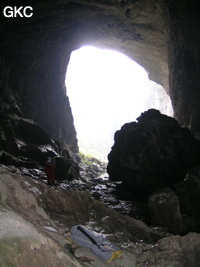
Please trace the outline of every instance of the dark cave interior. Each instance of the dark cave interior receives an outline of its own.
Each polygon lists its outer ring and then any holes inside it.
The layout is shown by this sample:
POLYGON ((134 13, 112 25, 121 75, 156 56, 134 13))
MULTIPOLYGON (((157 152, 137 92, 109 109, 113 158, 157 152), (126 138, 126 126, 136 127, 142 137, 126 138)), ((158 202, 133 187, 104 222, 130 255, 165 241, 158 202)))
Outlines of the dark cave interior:
MULTIPOLYGON (((66 71, 72 51, 86 45, 115 50, 128 56, 142 66, 149 74, 149 78, 163 87, 170 96, 174 112, 174 118, 167 117, 154 110, 142 113, 137 123, 128 123, 115 133, 115 144, 108 156, 109 163, 107 168, 109 176, 115 182, 123 180, 122 186, 118 186, 120 196, 126 198, 128 194, 136 194, 145 193, 145 197, 149 197, 149 208, 152 214, 152 225, 159 225, 163 226, 157 214, 167 221, 171 233, 178 234, 184 234, 194 231, 199 232, 200 226, 200 209, 199 205, 200 189, 199 171, 200 161, 200 91, 199 84, 200 62, 200 4, 193 0, 148 0, 118 1, 112 0, 104 1, 86 0, 82 1, 51 0, 46 1, 29 1, 29 5, 33 8, 33 16, 27 18, 23 17, 9 18, 4 17, 2 12, 0 19, 0 112, 1 116, 0 131, 0 164, 8 166, 14 166, 19 169, 23 168, 41 170, 48 159, 56 158, 56 164, 59 168, 60 176, 68 181, 80 180, 80 168, 81 162, 72 112, 65 84, 66 71), (162 212, 156 204, 160 199, 171 198, 170 207, 176 206, 176 219, 169 221, 162 212), (185 224, 190 219, 193 223, 185 224)), ((7 6, 26 5, 23 0, 18 2, 10 0, 2 5, 7 6)))

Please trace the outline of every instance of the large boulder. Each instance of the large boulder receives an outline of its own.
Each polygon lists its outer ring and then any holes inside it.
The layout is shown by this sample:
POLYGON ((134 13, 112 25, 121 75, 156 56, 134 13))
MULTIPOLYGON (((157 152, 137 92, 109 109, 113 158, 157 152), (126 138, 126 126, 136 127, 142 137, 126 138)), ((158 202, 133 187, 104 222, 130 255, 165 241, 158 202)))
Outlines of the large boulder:
POLYGON ((109 163, 108 161, 107 171, 111 180, 118 181, 123 181, 122 185, 125 190, 133 192, 142 192, 151 193, 161 188, 170 186, 184 179, 188 169, 196 165, 200 162, 200 142, 196 140, 187 128, 180 126, 174 118, 162 114, 157 110, 151 109, 141 114, 137 121, 124 124, 120 130, 116 132, 114 138, 115 142, 108 156, 109 163))
POLYGON ((32 120, 27 118, 21 114, 17 115, 9 111, 1 111, 1 123, 0 130, 1 134, 0 141, 1 145, 0 146, 1 153, 0 154, 0 162, 7 165, 23 166, 30 167, 35 167, 41 164, 43 165, 45 161, 49 158, 53 157, 58 156, 57 149, 56 145, 51 139, 47 132, 41 127, 32 120))
POLYGON ((170 232, 174 234, 178 234, 182 233, 184 228, 183 225, 183 219, 180 210, 179 200, 178 198, 173 191, 169 188, 165 188, 150 195, 149 198, 148 203, 152 218, 152 225, 157 226, 163 227, 167 228, 170 232))
POLYGON ((200 201, 199 203, 200 195, 200 177, 196 175, 192 174, 187 174, 187 175, 183 182, 178 185, 176 189, 176 193, 179 198, 180 202, 181 209, 183 214, 184 222, 185 226, 188 231, 199 231, 196 229, 199 229, 200 225, 200 201))
POLYGON ((13 165, 17 167, 35 168, 39 168, 44 167, 45 163, 50 159, 52 160, 55 159, 55 163, 57 167, 57 180, 71 180, 79 178, 79 168, 75 158, 67 149, 63 150, 60 149, 59 143, 53 141, 45 130, 33 120, 29 119, 21 114, 19 109, 15 108, 18 114, 14 113, 10 105, 4 105, 4 110, 0 111, 1 118, 0 133, 0 163, 7 165, 13 165))
POLYGON ((157 248, 163 256, 158 258, 156 262, 155 266, 176 266, 183 267, 190 266, 197 267, 199 266, 200 258, 200 234, 194 233, 190 233, 182 237, 178 235, 170 236, 171 237, 166 237, 158 241, 157 246, 157 248), (167 264, 166 265, 165 260, 167 260, 167 264))
POLYGON ((75 179, 79 179, 79 167, 77 163, 73 161, 71 157, 69 155, 67 158, 61 157, 56 157, 55 160, 55 164, 57 169, 56 172, 56 180, 62 181, 65 180, 71 181, 75 179))

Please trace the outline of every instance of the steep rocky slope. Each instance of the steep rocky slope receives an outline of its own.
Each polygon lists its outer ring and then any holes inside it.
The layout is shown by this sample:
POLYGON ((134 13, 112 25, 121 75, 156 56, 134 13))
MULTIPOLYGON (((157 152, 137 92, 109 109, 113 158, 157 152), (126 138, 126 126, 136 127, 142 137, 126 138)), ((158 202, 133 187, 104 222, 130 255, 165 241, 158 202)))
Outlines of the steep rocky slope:
MULTIPOLYGON (((0 211, 1 215, 0 230, 0 258, 1 266, 28 266, 32 267, 41 266, 97 266, 101 267, 109 265, 96 258, 90 250, 79 247, 74 247, 67 238, 67 234, 71 226, 80 223, 103 234, 113 242, 122 248, 124 259, 116 260, 108 264, 111 266, 137 267, 142 266, 186 266, 198 266, 199 260, 200 235, 196 233, 190 233, 182 237, 169 234, 163 238, 161 233, 159 241, 155 242, 155 229, 153 230, 142 222, 129 217, 121 215, 106 206, 100 202, 92 199, 89 192, 83 191, 74 191, 64 190, 58 187, 50 187, 46 185, 42 179, 32 179, 17 172, 15 168, 1 166, 0 171, 0 199, 1 206, 0 211)), ((159 235, 157 231, 157 240, 159 235)))

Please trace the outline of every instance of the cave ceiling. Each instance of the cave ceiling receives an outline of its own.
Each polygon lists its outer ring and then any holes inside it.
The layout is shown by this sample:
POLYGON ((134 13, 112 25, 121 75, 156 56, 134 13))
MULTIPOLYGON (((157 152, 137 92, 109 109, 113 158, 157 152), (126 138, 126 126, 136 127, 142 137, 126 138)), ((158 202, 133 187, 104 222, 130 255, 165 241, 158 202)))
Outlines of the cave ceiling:
MULTIPOLYGON (((144 67, 149 74, 149 78, 163 86, 168 92, 168 66, 166 41, 167 35, 167 30, 160 1, 67 1, 62 0, 58 1, 41 1, 36 3, 30 4, 33 8, 33 15, 30 19, 20 18, 10 18, 4 21, 2 25, 4 32, 4 39, 7 43, 0 43, 8 48, 8 42, 12 43, 12 50, 5 52, 12 55, 19 51, 21 62, 27 55, 31 65, 34 58, 38 57, 37 66, 42 65, 45 60, 44 66, 48 60, 47 66, 60 57, 61 52, 60 47, 62 47, 62 56, 66 55, 62 62, 58 62, 60 71, 57 75, 61 75, 61 80, 64 80, 66 69, 70 54, 74 50, 84 45, 93 45, 98 47, 116 50, 125 54, 144 67)), ((16 60, 19 61, 19 55, 16 60)))
MULTIPOLYGON (((198 122, 200 117, 199 106, 199 48, 199 6, 193 1, 140 0, 125 1, 119 0, 96 1, 92 0, 76 1, 61 0, 57 1, 29 1, 29 5, 33 8, 33 16, 29 18, 4 18, 1 13, 0 30, 1 34, 0 51, 1 67, 4 77, 1 82, 9 84, 9 89, 23 112, 27 116, 39 123, 49 133, 52 138, 61 138, 69 143, 76 143, 69 138, 75 135, 71 110, 66 94, 65 79, 66 72, 71 52, 85 45, 91 45, 101 48, 112 49, 123 53, 133 59, 147 71, 150 79, 164 87, 171 97, 175 118, 183 125, 187 126, 195 131, 199 131, 200 127, 198 122)), ((1 2, 5 5, 16 6, 27 5, 26 1, 17 1, 10 0, 1 2)), ((5 91, 8 96, 8 85, 5 91)))

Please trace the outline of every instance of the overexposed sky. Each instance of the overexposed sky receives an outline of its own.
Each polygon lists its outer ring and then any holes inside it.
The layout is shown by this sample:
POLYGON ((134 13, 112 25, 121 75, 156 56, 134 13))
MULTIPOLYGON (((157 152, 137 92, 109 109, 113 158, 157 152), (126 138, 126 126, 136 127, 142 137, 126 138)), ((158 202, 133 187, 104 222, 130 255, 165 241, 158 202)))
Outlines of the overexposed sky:
MULTIPOLYGON (((118 52, 89 46, 86 46, 72 52, 68 66, 66 76, 66 82, 67 94, 69 98, 71 106, 78 138, 80 151, 97 157, 102 153, 105 160, 113 143, 114 132, 119 129, 125 122, 135 121, 138 116, 144 111, 152 107, 159 109, 159 101, 153 91, 150 87, 154 87, 156 84, 149 80, 147 72, 143 68, 126 56, 118 52), (93 151, 96 147, 97 154, 95 156, 93 151)), ((165 91, 160 85, 160 91, 165 91)))

